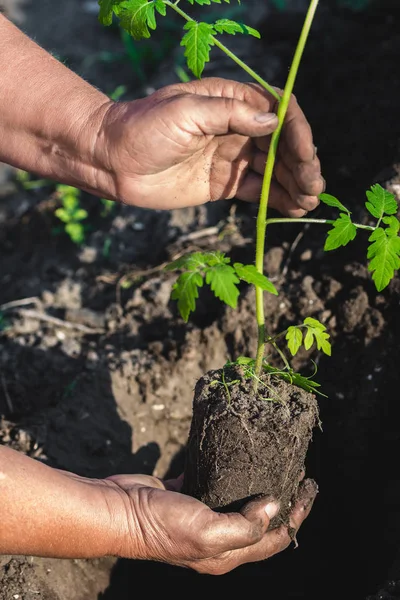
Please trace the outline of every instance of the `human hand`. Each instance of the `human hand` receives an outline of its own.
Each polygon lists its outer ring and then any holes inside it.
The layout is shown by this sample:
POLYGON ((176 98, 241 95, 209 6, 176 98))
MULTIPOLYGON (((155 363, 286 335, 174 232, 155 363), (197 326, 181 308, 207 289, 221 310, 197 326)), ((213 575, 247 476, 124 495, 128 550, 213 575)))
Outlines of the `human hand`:
POLYGON ((202 574, 222 575, 245 563, 260 561, 268 558, 288 547, 298 529, 309 514, 316 494, 315 486, 307 479, 301 484, 299 498, 291 514, 290 525, 293 529, 290 536, 286 526, 268 531, 270 520, 277 514, 279 507, 277 503, 262 498, 247 504, 240 513, 216 513, 200 502, 188 496, 178 493, 181 482, 177 480, 163 482, 155 477, 143 475, 117 475, 106 480, 113 493, 118 490, 125 506, 125 525, 120 525, 121 531, 125 530, 126 534, 122 535, 115 553, 121 557, 154 560, 192 569, 202 574))
POLYGON ((287 547, 293 536, 309 513, 316 494, 316 487, 310 479, 300 483, 302 491, 291 515, 291 537, 285 526, 267 532, 271 519, 280 507, 264 498, 251 502, 239 513, 222 514, 214 512, 202 503, 188 496, 178 493, 182 481, 176 480, 163 482, 155 477, 140 475, 119 475, 104 479, 90 479, 55 469, 0 445, 0 473, 2 477, 2 517, 7 526, 0 529, 0 554, 40 556, 59 558, 92 558, 112 555, 130 558, 156 560, 193 569, 200 573, 223 574, 244 563, 266 559, 287 547))
MULTIPOLYGON (((273 112, 276 107, 275 99, 255 84, 245 84, 217 78, 210 78, 183 84, 177 84, 163 88, 144 99, 110 105, 104 114, 94 150, 94 162, 100 173, 102 193, 113 199, 120 200, 127 204, 158 209, 168 209, 199 205, 211 200, 238 198, 247 201, 258 201, 271 134, 279 123, 273 112)), ((285 121, 271 191, 269 205, 287 216, 300 217, 317 206, 318 196, 324 189, 325 182, 322 178, 310 127, 301 109, 293 97, 285 121)))

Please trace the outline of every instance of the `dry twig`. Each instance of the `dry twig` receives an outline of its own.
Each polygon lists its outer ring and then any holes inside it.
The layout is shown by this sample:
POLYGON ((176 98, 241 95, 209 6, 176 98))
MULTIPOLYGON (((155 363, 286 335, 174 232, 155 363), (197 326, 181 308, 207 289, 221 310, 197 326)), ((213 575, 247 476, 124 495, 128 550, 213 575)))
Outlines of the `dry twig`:
POLYGON ((37 320, 50 323, 50 324, 68 329, 72 329, 88 334, 96 334, 103 333, 106 331, 104 329, 96 328, 91 328, 84 325, 78 323, 74 323, 57 318, 35 310, 25 309, 21 309, 17 311, 20 315, 26 318, 36 319, 37 320))
POLYGON ((0 311, 4 311, 23 306, 31 304, 39 305, 40 301, 38 297, 32 297, 28 298, 25 298, 8 302, 4 304, 0 305, 0 311))

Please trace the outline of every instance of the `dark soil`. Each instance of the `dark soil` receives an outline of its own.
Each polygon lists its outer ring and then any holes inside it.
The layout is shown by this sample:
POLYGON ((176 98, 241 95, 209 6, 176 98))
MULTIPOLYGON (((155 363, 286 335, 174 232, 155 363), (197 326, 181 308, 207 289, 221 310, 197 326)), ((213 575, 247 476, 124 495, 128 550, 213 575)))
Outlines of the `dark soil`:
MULTIPOLYGON (((92 228, 83 247, 77 248, 64 236, 54 235, 56 200, 51 187, 28 192, 16 184, 12 171, 3 169, 0 186, 0 303, 4 320, 0 343, 0 442, 52 465, 94 478, 122 472, 150 472, 162 477, 179 474, 183 468, 183 450, 189 431, 195 382, 207 371, 222 367, 229 358, 254 355, 256 335, 253 293, 244 285, 238 311, 224 308, 203 292, 198 310, 186 327, 169 298, 174 277, 161 269, 165 261, 188 249, 219 249, 244 263, 254 259, 254 206, 223 202, 196 209, 159 213, 120 206, 105 217, 97 200, 83 195, 92 228), (4 304, 26 298, 26 304, 3 308, 4 304), (59 318, 68 325, 49 323, 47 316, 59 318), (203 236, 194 240, 190 234, 201 231, 203 236)), ((305 375, 312 374, 311 358, 318 362, 318 379, 327 398, 319 402, 323 433, 317 429, 306 462, 307 475, 317 481, 320 491, 311 515, 298 534, 299 545, 264 563, 244 566, 225 576, 265 576, 265 593, 272 599, 287 600, 292 598, 358 600, 396 597, 400 575, 400 479, 397 464, 400 448, 399 366, 398 361, 400 279, 396 278, 384 293, 376 293, 366 266, 363 235, 350 246, 325 256, 321 250, 325 238, 323 228, 295 225, 271 229, 265 261, 266 271, 278 288, 279 296, 265 298, 269 332, 276 333, 310 315, 323 320, 332 336, 332 358, 302 352, 293 363, 305 375)), ((400 3, 378 0, 362 13, 338 8, 336 2, 322 2, 296 86, 296 94, 311 123, 328 186, 352 211, 355 219, 364 220, 365 189, 379 181, 400 198, 400 128, 399 109, 400 3)), ((92 11, 94 3, 76 0, 61 4, 53 0, 7 1, 8 8, 19 6, 25 30, 107 94, 123 83, 128 87, 126 98, 144 95, 154 87, 174 81, 174 56, 167 57, 145 85, 138 87, 116 30, 100 28, 92 11)), ((28 557, 3 558, 0 564, 0 599, 77 600, 123 600, 131 597, 139 576, 197 576, 188 571, 156 564, 131 561, 55 561, 28 557)), ((304 14, 305 2, 292 0, 289 13, 269 12, 269 3, 250 0, 253 23, 260 19, 265 41, 251 53, 245 39, 236 38, 244 58, 271 82, 282 86, 304 14)), ((207 74, 246 78, 217 54, 207 74)), ((330 215, 328 208, 318 208, 314 216, 330 215)))
POLYGON ((280 500, 280 513, 271 521, 271 528, 289 523, 290 510, 296 499, 299 484, 305 467, 304 463, 313 429, 318 422, 318 406, 314 395, 267 374, 260 377, 259 390, 255 395, 253 387, 254 379, 246 377, 240 368, 228 367, 205 374, 196 384, 193 406, 193 414, 187 446, 184 484, 183 491, 207 504, 210 508, 226 511, 240 510, 247 501, 263 495, 280 500))

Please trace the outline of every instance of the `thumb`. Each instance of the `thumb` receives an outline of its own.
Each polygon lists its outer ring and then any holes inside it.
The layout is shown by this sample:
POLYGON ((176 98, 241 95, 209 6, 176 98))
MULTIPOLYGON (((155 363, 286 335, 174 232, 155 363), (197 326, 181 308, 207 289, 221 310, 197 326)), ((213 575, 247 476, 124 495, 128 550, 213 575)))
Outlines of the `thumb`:
POLYGON ((253 137, 262 137, 270 134, 278 127, 278 119, 275 113, 263 112, 247 103, 243 101, 232 98, 220 97, 212 97, 196 95, 191 95, 184 98, 192 105, 185 108, 192 121, 197 127, 200 133, 204 135, 225 135, 229 133, 236 133, 244 136, 253 137))
POLYGON ((264 497, 251 501, 242 508, 240 512, 221 513, 217 512, 212 512, 211 528, 213 533, 213 551, 215 555, 225 552, 248 547, 258 543, 267 531, 269 527, 270 521, 279 511, 279 504, 275 501, 264 497))
POLYGON ((264 532, 267 531, 271 520, 277 515, 280 509, 279 503, 274 500, 263 497, 251 501, 244 506, 240 512, 249 522, 261 524, 264 532))

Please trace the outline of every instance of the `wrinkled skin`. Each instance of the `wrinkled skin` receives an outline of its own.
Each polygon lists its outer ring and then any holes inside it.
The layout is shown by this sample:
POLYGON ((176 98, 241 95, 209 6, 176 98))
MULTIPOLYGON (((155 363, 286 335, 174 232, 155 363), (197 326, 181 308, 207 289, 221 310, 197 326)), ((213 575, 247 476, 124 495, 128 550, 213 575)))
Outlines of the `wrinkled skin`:
POLYGON ((255 500, 247 504, 240 513, 216 513, 200 502, 188 496, 178 493, 182 483, 180 479, 163 482, 155 477, 143 475, 119 475, 108 478, 105 483, 117 489, 123 498, 126 510, 127 528, 131 533, 118 554, 125 557, 154 560, 192 569, 203 574, 222 575, 245 563, 264 560, 280 552, 289 546, 293 538, 293 530, 297 532, 303 522, 309 514, 316 494, 316 487, 306 484, 311 480, 306 480, 302 483, 298 501, 291 514, 290 525, 293 529, 290 535, 285 525, 267 532, 270 520, 279 510, 278 504, 265 498, 255 500))
MULTIPOLYGON (((108 175, 109 196, 129 204, 159 209, 169 209, 199 205, 209 201, 235 198, 255 202, 259 200, 265 163, 272 133, 277 128, 276 100, 258 86, 215 78, 174 85, 160 89, 148 97, 130 102, 111 104, 105 114, 97 138, 95 153, 96 159, 108 175)), ((285 121, 274 175, 269 204, 285 215, 300 217, 317 206, 318 196, 324 189, 325 183, 322 177, 310 126, 293 96, 285 121)))

